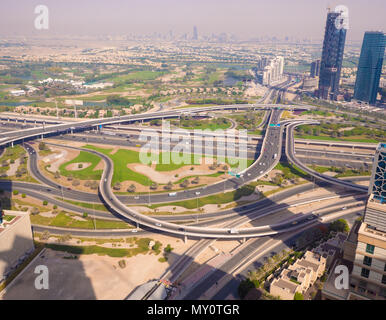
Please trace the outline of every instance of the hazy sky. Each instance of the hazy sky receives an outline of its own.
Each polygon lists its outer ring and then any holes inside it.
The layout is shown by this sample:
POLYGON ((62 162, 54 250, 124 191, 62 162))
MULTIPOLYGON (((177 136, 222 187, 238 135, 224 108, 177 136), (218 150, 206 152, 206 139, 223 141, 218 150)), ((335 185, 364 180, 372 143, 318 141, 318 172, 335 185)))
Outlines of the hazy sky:
POLYGON ((386 0, 347 0, 343 1, 327 0, 172 0, 15 0, 0 0, 0 35, 18 35, 45 34, 60 35, 64 34, 81 35, 123 35, 132 33, 143 34, 158 32, 165 33, 172 29, 175 34, 192 32, 193 25, 197 26, 199 34, 206 34, 226 32, 235 34, 242 37, 279 36, 277 37, 292 36, 319 39, 323 37, 327 6, 333 8, 340 3, 349 7, 350 28, 347 36, 349 40, 361 40, 365 30, 380 30, 386 32, 386 0), (49 31, 37 31, 34 27, 35 14, 33 9, 40 4, 46 5, 49 9, 49 31))

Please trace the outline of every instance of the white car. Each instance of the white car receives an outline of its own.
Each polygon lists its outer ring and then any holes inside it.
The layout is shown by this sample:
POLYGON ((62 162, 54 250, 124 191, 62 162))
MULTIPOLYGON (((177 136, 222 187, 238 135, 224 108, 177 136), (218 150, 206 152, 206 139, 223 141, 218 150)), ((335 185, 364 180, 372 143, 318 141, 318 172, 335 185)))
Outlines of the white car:
POLYGON ((135 233, 139 232, 138 231, 137 229, 134 229, 130 232, 135 233))
POLYGON ((137 200, 139 199, 139 196, 135 196, 134 199, 137 200))
POLYGON ((195 192, 196 195, 200 195, 200 192, 195 192))
POLYGON ((162 224, 158 223, 156 223, 156 226, 161 227, 162 227, 162 224))

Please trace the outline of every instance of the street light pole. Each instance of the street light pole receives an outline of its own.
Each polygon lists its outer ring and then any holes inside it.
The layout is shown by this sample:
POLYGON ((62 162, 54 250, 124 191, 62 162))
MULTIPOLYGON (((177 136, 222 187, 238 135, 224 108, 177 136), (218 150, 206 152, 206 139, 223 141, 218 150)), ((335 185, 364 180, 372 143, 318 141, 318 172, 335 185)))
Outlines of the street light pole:
POLYGON ((150 181, 148 177, 149 190, 148 191, 148 199, 149 207, 151 205, 150 196, 150 181))

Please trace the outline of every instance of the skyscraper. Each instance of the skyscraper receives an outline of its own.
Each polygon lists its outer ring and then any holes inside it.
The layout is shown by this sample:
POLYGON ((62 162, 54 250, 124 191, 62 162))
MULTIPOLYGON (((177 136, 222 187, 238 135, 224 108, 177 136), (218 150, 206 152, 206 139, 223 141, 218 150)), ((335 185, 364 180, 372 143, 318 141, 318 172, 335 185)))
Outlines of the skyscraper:
POLYGON ((354 94, 354 99, 366 102, 370 104, 375 104, 379 85, 380 76, 382 71, 382 67, 385 48, 385 36, 383 32, 366 32, 364 36, 361 51, 357 73, 354 94))
MULTIPOLYGON (((356 221, 350 232, 348 237, 345 242, 343 260, 337 261, 336 265, 346 265, 351 271, 349 279, 349 288, 346 290, 336 290, 329 285, 323 290, 322 295, 329 299, 364 300, 370 299, 381 300, 386 300, 386 143, 380 143, 377 148, 373 163, 372 174, 369 187, 369 195, 365 209, 363 222, 356 221)), ((332 276, 333 270, 330 274, 329 281, 332 276)))
POLYGON ((328 11, 324 37, 322 55, 320 67, 319 84, 317 94, 318 98, 335 100, 339 92, 339 84, 344 50, 346 35, 345 17, 342 12, 332 12, 328 11))
POLYGON ((193 28, 193 38, 191 39, 195 40, 198 40, 198 33, 197 28, 195 25, 193 28))
POLYGON ((350 281, 351 292, 351 296, 357 299, 361 299, 365 298, 385 300, 386 296, 386 143, 380 143, 377 148, 374 159, 373 164, 372 174, 369 187, 369 197, 365 208, 364 219, 357 232, 357 242, 353 264, 353 268, 350 281))

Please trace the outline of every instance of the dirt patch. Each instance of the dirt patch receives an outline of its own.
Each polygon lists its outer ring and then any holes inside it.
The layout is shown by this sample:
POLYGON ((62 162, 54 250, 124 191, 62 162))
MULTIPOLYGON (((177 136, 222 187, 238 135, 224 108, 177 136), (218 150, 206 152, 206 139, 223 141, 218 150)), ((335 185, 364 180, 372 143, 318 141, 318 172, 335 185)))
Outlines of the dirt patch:
POLYGON ((197 175, 198 176, 203 175, 207 175, 211 174, 216 173, 218 169, 213 170, 209 169, 209 164, 194 165, 190 165, 184 166, 176 170, 170 171, 166 171, 164 172, 155 170, 155 165, 149 166, 141 164, 128 164, 127 167, 132 170, 147 176, 156 182, 162 184, 166 184, 170 181, 174 183, 182 178, 189 176, 197 175), (192 167, 195 170, 191 170, 192 167))
POLYGON ((15 175, 18 168, 20 164, 20 159, 16 159, 14 163, 10 163, 10 167, 7 171, 7 176, 13 176, 15 175))

